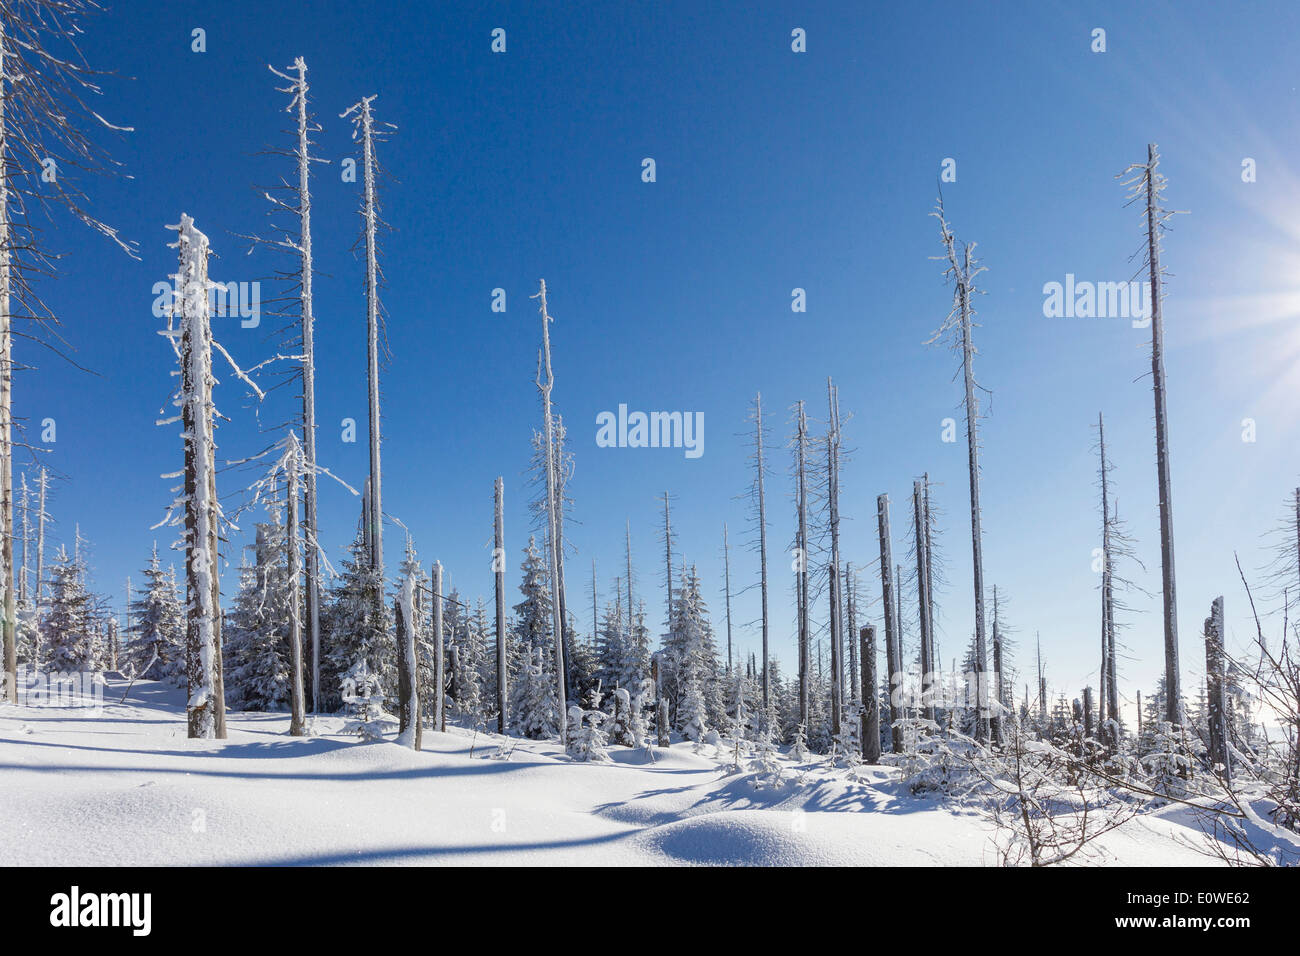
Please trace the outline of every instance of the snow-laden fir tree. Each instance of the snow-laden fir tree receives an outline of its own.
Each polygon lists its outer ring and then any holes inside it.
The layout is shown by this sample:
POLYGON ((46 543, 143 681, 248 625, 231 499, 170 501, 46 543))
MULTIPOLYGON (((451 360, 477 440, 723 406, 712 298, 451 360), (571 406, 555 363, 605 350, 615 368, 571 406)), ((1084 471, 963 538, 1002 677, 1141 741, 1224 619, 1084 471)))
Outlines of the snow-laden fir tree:
POLYGON ((559 713, 552 659, 543 647, 524 647, 525 656, 510 687, 511 732, 532 739, 550 739, 559 736, 558 713, 559 713))
POLYGON ((286 557, 287 533, 280 510, 275 508, 270 521, 256 525, 251 561, 245 560, 240 569, 239 591, 226 617, 224 648, 228 699, 233 708, 254 711, 277 710, 289 705, 290 673, 288 631, 292 597, 286 557))
POLYGON ((50 569, 48 605, 43 622, 44 664, 52 672, 81 672, 98 668, 101 649, 97 646, 93 617, 93 599, 86 587, 85 570, 79 558, 68 553, 65 547, 61 546, 50 569))
POLYGON ((163 570, 155 543, 148 566, 143 571, 144 587, 134 592, 140 596, 128 604, 129 661, 133 674, 144 679, 166 681, 180 686, 185 680, 185 616, 175 577, 174 567, 163 570))
POLYGON ((661 655, 661 682, 670 703, 676 729, 685 735, 691 726, 695 729, 720 726, 725 722, 726 710, 722 684, 722 670, 718 658, 713 631, 708 618, 708 610, 700 591, 700 580, 693 567, 682 571, 681 585, 674 603, 672 624, 664 640, 661 655))
POLYGON ((396 670, 391 613, 383 597, 382 573, 370 563, 363 530, 359 530, 349 550, 349 557, 341 562, 340 575, 329 596, 323 627, 326 637, 323 655, 322 694, 325 710, 336 709, 342 702, 341 695, 346 676, 364 661, 368 677, 389 694, 396 694, 396 670))

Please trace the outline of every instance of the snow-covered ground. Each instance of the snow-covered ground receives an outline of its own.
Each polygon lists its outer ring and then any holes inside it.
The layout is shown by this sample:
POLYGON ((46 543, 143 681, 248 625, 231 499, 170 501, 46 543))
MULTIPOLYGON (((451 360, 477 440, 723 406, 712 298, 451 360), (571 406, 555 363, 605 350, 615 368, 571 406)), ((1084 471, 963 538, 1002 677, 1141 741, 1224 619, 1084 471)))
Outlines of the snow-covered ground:
MULTIPOLYGON (((821 761, 788 765, 784 783, 772 789, 756 788, 752 774, 728 772, 725 757, 694 753, 689 743, 649 753, 612 747, 612 764, 573 763, 556 745, 455 731, 423 734, 423 752, 342 735, 340 718, 317 718, 315 737, 290 738, 286 714, 232 713, 225 742, 186 739, 183 693, 166 685, 138 681, 123 704, 124 682, 110 680, 101 717, 70 709, 0 707, 0 865, 269 864, 653 865, 676 864, 805 865, 976 865, 996 863, 992 827, 976 810, 948 807, 940 798, 910 796, 890 768, 873 768, 860 783, 821 761)), ((1120 865, 1204 865, 1212 861, 1192 848, 1201 838, 1186 816, 1172 811, 1141 816, 1102 838, 1086 863, 1120 865)))

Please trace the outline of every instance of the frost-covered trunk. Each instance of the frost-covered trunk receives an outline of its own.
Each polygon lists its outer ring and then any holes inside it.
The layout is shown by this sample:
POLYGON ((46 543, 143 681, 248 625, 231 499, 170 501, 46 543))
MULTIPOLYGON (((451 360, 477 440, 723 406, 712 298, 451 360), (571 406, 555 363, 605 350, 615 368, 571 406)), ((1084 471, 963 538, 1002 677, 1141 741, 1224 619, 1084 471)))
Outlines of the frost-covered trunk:
POLYGON ((1112 521, 1108 481, 1109 465, 1106 454, 1103 416, 1099 413, 1098 423, 1103 529, 1102 554, 1102 670, 1100 684, 1100 716, 1107 725, 1102 737, 1113 747, 1119 747, 1118 724, 1119 716, 1115 659, 1116 647, 1114 584, 1112 566, 1112 521))
POLYGON ((1209 734, 1209 756, 1211 763, 1227 783, 1232 779, 1227 719, 1226 680, 1224 644, 1224 600, 1221 595, 1213 601, 1210 615, 1205 622, 1206 671, 1207 679, 1207 719, 1209 734))
POLYGON ((913 487, 913 527, 917 585, 918 617, 920 633, 920 661, 922 706, 926 719, 933 720, 935 715, 933 696, 933 674, 936 665, 932 658, 933 646, 931 642, 928 589, 930 579, 926 565, 927 552, 925 546, 925 519, 922 486, 922 481, 916 480, 913 487))
POLYGON ((422 742, 422 726, 418 688, 418 676, 416 650, 416 638, 417 620, 415 608, 416 577, 412 571, 403 580, 396 610, 396 627, 399 638, 403 664, 399 700, 400 728, 397 743, 415 750, 420 750, 422 742))
POLYGON ((811 655, 809 621, 809 586, 807 520, 807 426, 804 403, 801 399, 797 404, 797 494, 798 498, 797 587, 798 663, 800 723, 807 734, 810 714, 811 684, 811 655))
POLYGON ((863 761, 870 764, 878 763, 881 755, 880 715, 875 628, 867 624, 859 631, 861 656, 862 718, 861 744, 863 761))
POLYGON ((320 695, 320 602, 321 587, 318 545, 318 510, 315 436, 313 269, 309 175, 310 162, 307 99, 306 64, 301 56, 293 64, 298 75, 296 84, 298 185, 300 232, 299 242, 300 264, 300 299, 302 395, 302 447, 304 462, 304 523, 303 530, 306 570, 306 621, 311 668, 310 691, 311 711, 318 711, 320 695))
MULTIPOLYGON (((506 632, 505 564, 503 502, 503 477, 497 477, 495 482, 494 501, 495 506, 493 563, 494 569, 496 653, 498 703, 498 733, 505 734, 507 722, 508 678, 506 632)), ((434 604, 441 602, 438 593, 435 589, 434 604)))
POLYGON ((724 521, 724 585, 725 607, 727 639, 727 674, 731 675, 733 671, 733 643, 731 605, 730 571, 729 560, 729 541, 727 525, 724 521))
POLYGON ((846 637, 849 654, 848 668, 849 678, 849 697, 851 701, 860 701, 860 674, 858 668, 858 650, 859 642, 855 639, 858 634, 856 622, 855 591, 851 563, 846 561, 844 575, 844 588, 847 617, 846 637))
POLYGON ((48 488, 48 476, 46 468, 42 466, 39 479, 36 553, 36 580, 34 592, 34 608, 38 621, 40 613, 43 593, 45 543, 46 507, 48 488))
POLYGON ((992 588, 993 604, 992 629, 993 661, 993 675, 995 683, 992 700, 997 704, 991 720, 991 738, 995 744, 1000 745, 1003 740, 1003 713, 1010 713, 1011 708, 1005 694, 1003 647, 1000 627, 998 594, 996 584, 992 588))
POLYGON ((172 308, 179 323, 181 366, 181 403, 185 458, 184 473, 185 533, 187 585, 186 655, 188 736, 195 739, 216 737, 217 607, 214 600, 216 569, 212 543, 216 535, 217 505, 213 492, 215 477, 212 401, 211 339, 208 288, 208 238, 182 213, 178 230, 179 267, 176 279, 177 299, 172 308))
MULTIPOLYGON (((756 418, 755 448, 756 452, 758 520, 759 530, 762 667, 761 681, 764 725, 770 712, 769 660, 769 616, 765 505, 764 446, 761 393, 756 396, 755 408, 756 418)), ((764 733, 771 729, 764 726, 764 733)))
MULTIPOLYGON (((12 334, 11 325, 12 241, 9 208, 8 171, 0 177, 0 566, 0 586, 4 593, 0 643, 3 647, 3 675, 4 693, 10 703, 17 704, 16 604, 14 598, 12 484, 12 334)), ((0 169, 7 169, 8 159, 6 104, 8 93, 6 58, 8 39, 4 31, 4 23, 0 20, 0 169)))
POLYGON ((287 522, 286 551, 289 600, 290 728, 290 736, 302 736, 305 732, 302 621, 300 596, 301 592, 301 570, 299 556, 299 470, 302 465, 299 449, 293 448, 297 441, 291 433, 289 464, 287 470, 287 522))
POLYGON ((434 729, 439 732, 445 732, 445 659, 443 621, 443 570, 440 562, 435 562, 431 570, 433 650, 434 661, 433 665, 433 719, 434 729))
POLYGON ((548 557, 555 653, 559 737, 562 744, 567 743, 566 666, 564 640, 565 625, 561 592, 559 557, 557 551, 560 542, 556 511, 554 505, 557 499, 557 483, 551 394, 554 380, 551 363, 549 336, 550 317, 547 308, 545 279, 540 281, 539 295, 543 329, 543 355, 539 357, 539 364, 544 364, 545 378, 540 367, 537 384, 543 398, 548 530, 548 557))
POLYGON ((889 702, 888 720, 892 729, 891 736, 893 752, 901 752, 901 729, 894 724, 903 715, 895 712, 894 697, 900 681, 901 661, 899 628, 891 569, 893 565, 888 494, 882 494, 877 497, 882 597, 884 609, 886 656, 889 690, 887 698, 889 702))
POLYGON ((1158 158, 1156 144, 1149 144, 1145 178, 1145 188, 1152 341, 1152 379, 1154 402, 1161 544, 1162 578, 1162 597, 1166 674, 1166 720, 1175 725, 1182 725, 1181 692, 1178 651, 1173 525, 1163 338, 1162 297, 1162 279, 1159 236, 1161 213, 1158 207, 1158 158))
POLYGON ((830 610, 831 700, 831 732, 837 739, 841 731, 843 696, 842 631, 839 571, 840 565, 839 539, 838 472, 840 442, 838 398, 835 387, 828 378, 828 403, 827 468, 829 515, 831 547, 828 575, 830 610))
POLYGON ((375 203, 375 162, 373 144, 373 119, 370 106, 371 98, 362 99, 362 131, 365 198, 363 212, 365 226, 367 317, 368 418, 369 422, 369 536, 371 547, 371 566, 383 573, 383 522, 380 447, 379 360, 378 330, 379 320, 378 277, 376 238, 377 214, 375 203))
POLYGON ((980 502, 977 415, 973 362, 975 351, 972 339, 972 321, 969 284, 973 267, 969 245, 965 250, 959 285, 966 421, 972 536, 973 579, 975 620, 977 738, 985 743, 989 740, 990 730, 988 711, 984 599, 984 577, 982 555, 982 518, 980 502))

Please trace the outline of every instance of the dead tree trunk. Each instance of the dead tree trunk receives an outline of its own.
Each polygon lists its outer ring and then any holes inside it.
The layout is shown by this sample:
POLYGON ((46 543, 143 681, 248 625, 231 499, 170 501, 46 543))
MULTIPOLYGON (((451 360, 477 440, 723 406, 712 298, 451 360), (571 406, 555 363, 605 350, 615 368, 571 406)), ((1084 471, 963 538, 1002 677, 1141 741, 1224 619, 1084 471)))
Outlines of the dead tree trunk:
POLYGON ((835 387, 828 378, 828 427, 827 442, 828 494, 831 543, 830 566, 828 570, 830 609, 831 701, 831 730, 836 740, 841 732, 843 699, 842 628, 839 583, 840 554, 839 549, 838 472, 840 446, 838 397, 835 387))
POLYGON ((1209 746, 1209 757, 1215 773, 1221 775, 1225 782, 1231 782, 1231 765, 1227 721, 1226 680, 1224 646, 1224 603, 1221 595, 1213 601, 1210 615, 1205 622, 1205 633, 1209 746))
POLYGON ((797 493, 798 499, 797 612, 799 667, 799 703, 800 723, 807 734, 811 693, 811 655, 809 621, 809 552, 807 530, 807 479, 806 475, 807 425, 804 403, 801 399, 797 404, 797 493))
POLYGON ((887 716, 892 730, 891 737, 893 753, 901 752, 901 730, 895 725, 902 715, 896 711, 895 701, 900 687, 902 669, 897 614, 891 569, 893 565, 888 494, 880 494, 877 499, 882 597, 884 607, 886 658, 889 685, 887 697, 889 708, 887 716))
POLYGON ((433 650, 433 719, 434 729, 438 732, 445 732, 445 676, 443 618, 443 570, 440 562, 435 562, 431 570, 433 650))
POLYGON ((562 745, 567 743, 566 660, 564 643, 565 625, 563 618, 563 603, 560 591, 560 570, 557 549, 560 543, 555 505, 557 483, 551 395, 554 379, 551 367, 549 335, 549 325, 552 320, 547 309, 545 279, 540 282, 539 294, 543 331, 543 349, 540 355, 537 384, 543 398, 548 528, 549 574, 552 603, 553 633, 555 656, 559 736, 562 745))
POLYGON ((926 720, 935 720, 934 693, 934 672, 936 665, 932 658, 933 646, 931 642, 928 587, 930 579, 926 562, 927 554, 925 544, 925 517, 923 500, 922 481, 914 481, 913 494, 913 525, 917 583, 918 615, 920 634, 921 703, 926 720))
POLYGON ((848 642, 849 648, 849 692, 851 701, 861 701, 860 690, 860 679, 858 649, 859 642, 853 639, 858 633, 856 625, 855 586, 850 562, 845 562, 844 585, 848 642))
POLYGON ((860 646, 862 701, 863 705, 861 741, 863 760, 869 764, 879 763, 881 753, 880 713, 877 672, 875 630, 874 626, 868 625, 860 629, 860 646))
MULTIPOLYGON (((729 558, 729 548, 728 527, 724 521, 724 586, 727 644, 727 674, 731 677, 733 669, 733 644, 729 558)), ((629 627, 631 622, 631 612, 629 607, 629 627)))
POLYGON ((1165 180, 1158 170, 1159 158, 1156 145, 1149 143, 1147 163, 1135 167, 1143 171, 1132 183, 1145 199, 1147 235, 1147 263, 1149 272, 1152 344, 1152 380, 1154 403, 1162 569, 1162 597, 1165 655, 1166 720, 1175 725, 1182 725, 1182 701, 1178 654, 1177 617, 1171 484, 1163 338, 1161 245, 1160 236, 1167 213, 1158 204, 1165 180))
MULTIPOLYGON (((503 516, 503 477, 497 477, 495 484, 495 507, 493 568, 494 574, 498 722, 498 733, 504 735, 506 731, 508 665, 506 637, 505 558, 503 516)), ((435 604, 439 600, 435 591, 435 604)))
POLYGON ((187 716, 189 738, 212 738, 216 736, 216 673, 219 660, 216 633, 218 610, 214 602, 216 562, 213 546, 218 512, 212 485, 215 468, 212 426, 212 397, 211 338, 208 290, 208 238, 195 227, 190 217, 183 214, 178 227, 179 266, 176 281, 178 294, 172 310, 180 336, 181 380, 180 396, 185 457, 183 486, 184 490, 187 588, 186 667, 188 689, 187 716))
POLYGON ((304 466, 296 439, 291 431, 289 465, 287 469, 288 518, 286 553, 289 588, 289 618, 290 710, 290 736, 302 736, 305 732, 302 626, 300 605, 301 573, 299 557, 299 469, 304 466))
POLYGON ((993 664, 995 685, 993 699, 997 702, 991 721, 991 736, 994 743, 1000 745, 1003 739, 1003 713, 1010 713, 1011 707, 1005 696, 1003 649, 1000 627, 998 594, 996 584, 992 589, 993 599, 992 636, 993 648, 993 664))
POLYGON ((765 506, 764 439, 761 398, 761 393, 756 396, 755 406, 756 422, 755 445, 756 449, 757 495, 759 531, 762 667, 761 683, 763 708, 763 729, 765 734, 771 731, 766 722, 770 712, 769 666, 769 617, 765 506))

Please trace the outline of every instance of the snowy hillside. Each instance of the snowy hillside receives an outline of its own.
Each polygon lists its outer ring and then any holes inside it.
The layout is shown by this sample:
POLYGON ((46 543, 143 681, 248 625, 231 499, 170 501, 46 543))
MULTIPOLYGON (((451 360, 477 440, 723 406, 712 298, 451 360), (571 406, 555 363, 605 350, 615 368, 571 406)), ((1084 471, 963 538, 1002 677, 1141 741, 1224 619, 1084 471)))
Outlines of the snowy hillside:
MULTIPOLYGON (((341 734, 341 718, 317 718, 315 737, 287 737, 288 714, 231 713, 229 740, 187 740, 183 693, 165 684, 138 681, 123 704, 124 682, 109 680, 101 717, 69 709, 0 707, 0 772, 6 812, 0 818, 0 865, 275 864, 658 865, 662 864, 817 865, 979 865, 996 863, 995 829, 978 807, 953 807, 935 795, 912 796, 892 768, 874 767, 857 782, 819 756, 802 765, 783 758, 783 782, 761 789, 750 772, 730 772, 730 755, 684 743, 652 751, 612 748, 611 764, 574 763, 557 744, 487 736, 457 729, 441 734, 426 730, 422 752, 341 734)), ((1175 808, 1139 816, 1090 845, 1087 863, 1177 866, 1214 862, 1194 848, 1202 841, 1196 825, 1175 808)))

